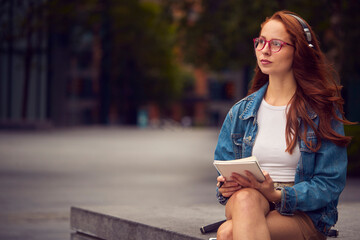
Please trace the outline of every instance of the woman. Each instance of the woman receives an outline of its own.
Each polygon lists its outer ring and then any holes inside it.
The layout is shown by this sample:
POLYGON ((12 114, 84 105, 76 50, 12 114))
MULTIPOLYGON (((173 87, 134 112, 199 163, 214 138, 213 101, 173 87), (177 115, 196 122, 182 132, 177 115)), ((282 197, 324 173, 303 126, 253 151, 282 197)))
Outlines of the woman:
POLYGON ((328 65, 313 32, 306 22, 293 13, 286 11, 279 11, 262 23, 260 37, 253 39, 257 61, 257 65, 249 95, 233 106, 229 112, 222 127, 215 153, 215 160, 229 160, 247 157, 252 155, 256 156, 264 172, 266 180, 260 184, 249 172, 246 179, 234 172, 230 180, 219 175, 218 180, 217 196, 220 203, 224 204, 227 221, 220 226, 216 239, 293 239, 325 239, 329 229, 337 222, 337 207, 339 196, 345 185, 347 161, 346 146, 350 141, 350 137, 344 137, 343 123, 350 124, 344 117, 343 108, 343 100, 340 94, 340 87, 335 80, 332 68, 328 65))

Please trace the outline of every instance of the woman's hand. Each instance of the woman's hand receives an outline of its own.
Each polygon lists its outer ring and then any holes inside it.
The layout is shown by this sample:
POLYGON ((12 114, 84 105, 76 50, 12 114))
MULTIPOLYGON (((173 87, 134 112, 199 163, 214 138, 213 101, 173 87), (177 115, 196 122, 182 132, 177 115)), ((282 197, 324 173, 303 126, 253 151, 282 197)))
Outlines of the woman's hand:
POLYGON ((233 173, 231 179, 232 180, 242 186, 256 189, 262 193, 267 199, 268 201, 273 202, 277 202, 281 200, 281 191, 279 190, 275 190, 273 181, 270 176, 266 171, 262 171, 265 177, 265 181, 264 182, 260 182, 255 178, 253 174, 248 171, 246 171, 247 178, 243 177, 237 173, 233 173))
POLYGON ((219 188, 219 192, 225 197, 231 197, 234 193, 242 188, 237 182, 233 181, 226 181, 226 180, 223 176, 219 176, 218 178, 217 176, 217 187, 219 188))

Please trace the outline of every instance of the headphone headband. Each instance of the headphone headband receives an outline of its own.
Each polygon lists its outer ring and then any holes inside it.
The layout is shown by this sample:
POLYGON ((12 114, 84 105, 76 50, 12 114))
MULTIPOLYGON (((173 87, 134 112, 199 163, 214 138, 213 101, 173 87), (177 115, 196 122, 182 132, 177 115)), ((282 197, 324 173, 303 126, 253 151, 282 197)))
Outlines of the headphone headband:
POLYGON ((304 33, 305 36, 309 45, 308 46, 313 48, 314 47, 311 43, 312 39, 310 31, 306 23, 299 17, 293 14, 287 14, 295 18, 301 25, 303 29, 304 33))

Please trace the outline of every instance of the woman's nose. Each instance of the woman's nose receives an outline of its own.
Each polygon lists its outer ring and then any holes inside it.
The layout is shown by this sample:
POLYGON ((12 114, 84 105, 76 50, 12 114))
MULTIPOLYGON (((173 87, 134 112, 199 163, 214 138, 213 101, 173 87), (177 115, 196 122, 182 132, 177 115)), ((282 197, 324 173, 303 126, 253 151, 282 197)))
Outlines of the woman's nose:
POLYGON ((261 50, 263 54, 271 55, 269 54, 271 54, 271 50, 270 43, 268 42, 266 42, 264 48, 261 50))

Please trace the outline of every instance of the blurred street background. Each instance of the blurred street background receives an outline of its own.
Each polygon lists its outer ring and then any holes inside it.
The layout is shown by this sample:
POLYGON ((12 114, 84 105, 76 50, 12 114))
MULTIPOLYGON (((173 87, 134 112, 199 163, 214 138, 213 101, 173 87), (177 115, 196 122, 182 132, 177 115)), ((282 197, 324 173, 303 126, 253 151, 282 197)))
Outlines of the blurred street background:
MULTIPOLYGON (((70 206, 85 207, 122 206, 152 208, 186 207, 218 205, 215 194, 217 172, 212 164, 218 131, 212 128, 200 129, 186 129, 174 127, 159 129, 148 129, 109 127, 79 127, 81 128, 60 129, 44 131, 3 131, 0 135, 0 203, 1 207, 0 218, 0 239, 5 240, 25 239, 30 240, 59 240, 70 239, 70 206)), ((353 237, 344 239, 357 239, 355 224, 360 211, 360 178, 349 178, 346 188, 341 197, 340 206, 347 211, 342 215, 340 211, 339 220, 349 223, 340 227, 340 234, 353 237)), ((222 214, 218 220, 224 219, 222 214)), ((197 229, 201 226, 193 226, 197 229)))
MULTIPOLYGON (((347 120, 360 122, 360 64, 358 60, 360 32, 360 0, 296 0, 292 1, 236 0, 25 0, 0 0, 0 208, 0 239, 67 239, 69 235, 69 208, 74 205, 141 204, 143 200, 148 204, 172 203, 188 205, 214 201, 214 178, 216 174, 211 163, 219 129, 230 107, 246 95, 255 64, 252 39, 258 36, 261 22, 278 10, 286 9, 297 13, 309 22, 319 39, 321 48, 339 74, 345 103, 344 108, 347 120)), ((346 134, 354 137, 348 148, 349 162, 348 168, 349 184, 342 200, 346 202, 358 202, 360 167, 360 125, 345 126, 346 134)))
POLYGON ((200 130, 170 128, 141 130, 134 128, 81 128, 40 132, 1 132, 0 137, 0 155, 1 159, 0 172, 0 239, 5 240, 26 239, 57 240, 70 239, 70 206, 113 206, 120 205, 153 207, 166 206, 193 206, 199 204, 217 203, 215 192, 217 172, 212 165, 213 151, 218 133, 212 129, 200 130))

